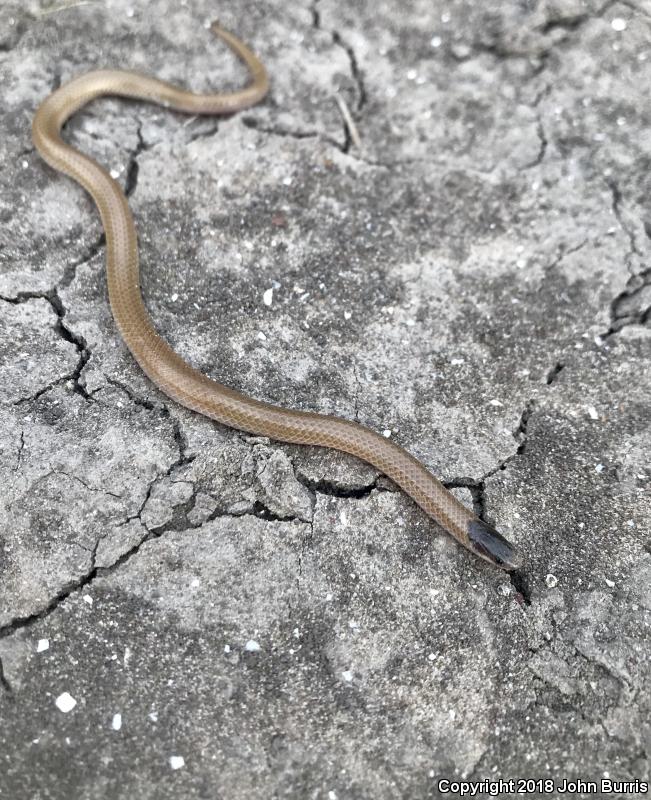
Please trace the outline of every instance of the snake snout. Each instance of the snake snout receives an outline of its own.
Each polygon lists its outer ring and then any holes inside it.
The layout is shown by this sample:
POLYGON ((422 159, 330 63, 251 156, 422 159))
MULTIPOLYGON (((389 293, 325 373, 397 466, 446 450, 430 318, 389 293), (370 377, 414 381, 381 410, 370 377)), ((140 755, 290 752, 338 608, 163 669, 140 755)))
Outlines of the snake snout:
POLYGON ((523 563, 523 557, 512 544, 507 540, 494 528, 484 521, 477 519, 471 519, 468 524, 467 532, 471 548, 480 556, 503 569, 509 571, 519 569, 523 563))

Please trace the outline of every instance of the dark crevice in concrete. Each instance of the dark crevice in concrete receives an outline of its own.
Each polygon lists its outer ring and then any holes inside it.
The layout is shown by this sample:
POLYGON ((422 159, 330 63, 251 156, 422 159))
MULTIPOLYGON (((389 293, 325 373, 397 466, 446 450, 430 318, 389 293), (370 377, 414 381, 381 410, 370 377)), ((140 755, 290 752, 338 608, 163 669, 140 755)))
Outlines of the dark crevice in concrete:
POLYGON ((568 31, 576 31, 590 19, 590 15, 586 13, 580 13, 575 15, 549 19, 538 28, 544 36, 556 30, 560 29, 568 31))
MULTIPOLYGON (((227 517, 237 518, 249 516, 253 516, 267 521, 284 522, 299 522, 303 524, 307 524, 306 520, 296 515, 292 514, 282 515, 274 512, 259 500, 256 500, 251 507, 240 512, 231 512, 220 509, 215 510, 208 518, 207 522, 213 521, 218 518, 227 517)), ((199 527, 206 523, 202 523, 191 527, 199 527)))
POLYGON ((331 34, 333 42, 343 49, 347 54, 350 64, 351 74, 356 84, 357 94, 355 111, 359 114, 367 103, 367 94, 364 79, 356 55, 352 46, 345 41, 337 30, 333 30, 331 34))
POLYGON ((484 511, 483 495, 484 489, 483 482, 461 477, 444 481, 442 482, 447 490, 465 488, 470 492, 473 503, 473 512, 481 519, 484 511))
POLYGON ((517 428, 513 433, 514 438, 518 443, 516 450, 508 456, 495 467, 485 474, 479 483, 482 484, 489 478, 501 471, 505 470, 510 462, 525 451, 527 442, 528 428, 529 419, 534 410, 535 404, 535 400, 529 400, 526 405, 523 411, 517 428))
POLYGON ((607 339, 629 325, 646 325, 651 319, 651 307, 635 309, 631 307, 631 301, 642 291, 651 285, 651 267, 637 274, 630 277, 623 291, 618 294, 612 301, 610 307, 611 324, 608 330, 601 335, 601 339, 607 339))
POLYGON ((60 88, 62 81, 62 76, 60 68, 56 65, 55 69, 50 86, 51 93, 60 88))
MULTIPOLYGON (((147 399, 139 397, 133 393, 128 386, 117 379, 106 376, 105 377, 108 384, 117 388, 126 394, 130 401, 151 411, 155 410, 156 406, 153 402, 147 399)), ((93 391, 93 395, 101 391, 106 387, 99 387, 93 391)))
POLYGON ((11 685, 5 675, 3 663, 0 657, 0 689, 4 690, 9 696, 13 696, 13 690, 11 685))
POLYGON ((612 202, 611 207, 614 215, 619 225, 629 239, 630 247, 630 252, 627 257, 627 263, 630 263, 630 256, 634 254, 640 256, 642 255, 638 248, 636 243, 635 232, 628 227, 623 218, 621 209, 623 198, 621 191, 616 181, 612 179, 607 179, 606 183, 612 195, 612 202))
POLYGON ((527 606, 531 606, 531 589, 528 577, 524 570, 520 569, 509 573, 509 580, 516 592, 516 597, 518 596, 522 598, 522 602, 527 606))
POLYGON ((21 431, 20 435, 19 446, 16 459, 16 463, 14 469, 18 470, 20 466, 25 443, 24 435, 24 431, 21 431))
POLYGON ((74 593, 88 586, 98 576, 105 576, 110 574, 136 554, 143 544, 155 535, 154 534, 146 536, 108 567, 100 568, 94 566, 85 574, 76 580, 69 582, 41 609, 31 614, 16 617, 8 623, 0 627, 0 639, 5 638, 22 629, 28 628, 35 623, 47 617, 54 611, 68 598, 74 593))
POLYGON ((138 158, 142 152, 146 151, 149 147, 142 135, 142 124, 138 124, 137 135, 138 140, 136 148, 132 151, 129 157, 126 173, 124 192, 127 197, 131 197, 137 186, 139 169, 138 158))
POLYGON ((342 487, 326 479, 321 479, 317 481, 312 480, 299 473, 296 473, 296 480, 312 492, 329 496, 341 498, 362 498, 370 496, 376 490, 382 490, 378 484, 379 476, 371 483, 367 485, 359 487, 342 487))
POLYGON ((562 371, 565 367, 565 364, 559 361, 554 366, 548 373, 546 377, 546 385, 551 385, 555 382, 562 371))
POLYGON ((209 129, 196 131, 190 133, 187 139, 188 144, 193 142, 199 139, 205 138, 209 138, 213 136, 218 132, 220 128, 220 124, 216 122, 209 129))
POLYGON ((303 139, 318 138, 328 142, 341 150, 342 144, 331 138, 317 131, 309 131, 293 130, 277 126, 265 126, 253 117, 249 116, 243 116, 242 123, 249 128, 264 133, 281 137, 287 137, 301 140, 303 139))
POLYGON ((76 348, 78 355, 78 362, 73 371, 55 380, 38 390, 34 395, 15 401, 14 405, 20 405, 37 399, 55 386, 65 382, 71 382, 72 390, 90 402, 92 398, 81 381, 81 374, 91 355, 90 351, 84 338, 67 327, 63 321, 66 314, 66 311, 56 288, 45 292, 34 292, 28 291, 20 292, 14 297, 0 297, 0 300, 13 304, 20 304, 33 299, 42 299, 47 301, 55 312, 57 319, 53 329, 64 339, 76 348))
POLYGON ((58 289, 65 289, 75 280, 78 268, 92 260, 104 246, 106 241, 104 232, 102 231, 95 241, 91 243, 86 251, 81 258, 66 267, 63 275, 57 286, 58 289))
POLYGON ((540 142, 539 151, 535 158, 530 162, 524 165, 523 169, 530 169, 540 165, 543 161, 547 152, 548 142, 543 125, 541 120, 539 120, 537 126, 537 134, 540 142))

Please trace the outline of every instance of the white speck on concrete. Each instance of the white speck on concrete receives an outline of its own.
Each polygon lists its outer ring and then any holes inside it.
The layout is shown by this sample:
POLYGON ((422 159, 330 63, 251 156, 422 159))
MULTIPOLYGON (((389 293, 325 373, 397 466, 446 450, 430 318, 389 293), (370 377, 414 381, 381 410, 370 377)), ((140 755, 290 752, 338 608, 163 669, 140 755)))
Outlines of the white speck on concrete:
POLYGON ((489 404, 492 406, 498 407, 502 407, 504 405, 500 401, 496 399, 492 399, 489 404))
POLYGON ((345 320, 350 320, 352 316, 352 313, 348 311, 344 311, 343 315, 345 320))
POLYGON ((612 29, 618 32, 623 32, 627 27, 627 21, 620 17, 615 17, 611 22, 612 29))
POLYGON ((273 302, 273 287, 265 291, 263 295, 263 302, 266 306, 270 307, 273 302))
POLYGON ((257 652, 261 650, 261 648, 258 642, 254 640, 249 640, 245 645, 245 650, 248 652, 257 652))
POLYGON ((257 334, 257 338, 261 341, 266 341, 267 337, 262 331, 259 331, 257 334))
POLYGON ((116 713, 113 717, 111 726, 113 730, 118 731, 122 728, 122 717, 120 713, 116 713))
POLYGON ((173 293, 171 296, 171 300, 174 302, 176 302, 178 299, 178 295, 177 293, 173 293))
POLYGON ((49 649, 49 640, 45 638, 44 639, 40 639, 37 644, 36 651, 38 653, 46 651, 49 649))
POLYGON ((434 36, 431 38, 430 43, 431 47, 436 49, 440 47, 442 43, 442 40, 440 36, 434 36))
POLYGON ((545 579, 546 585, 550 588, 554 588, 557 586, 558 582, 558 578, 554 575, 550 573, 548 574, 547 574, 545 579))
POLYGON ((614 588, 615 586, 615 582, 607 578, 605 578, 605 582, 608 587, 610 588, 614 588))
POLYGON ((590 419, 597 420, 599 417, 598 413, 594 407, 590 405, 587 409, 588 414, 590 418, 590 419))
POLYGON ((352 671, 346 670, 347 671, 342 671, 341 676, 345 682, 352 682, 353 678, 353 674, 352 671))
POLYGON ((90 595, 86 594, 85 596, 84 594, 82 600, 90 606, 94 605, 93 604, 93 599, 90 595))
POLYGON ((386 429, 382 431, 384 438, 388 438, 391 436, 392 432, 390 429, 386 429))
POLYGON ((604 465, 600 463, 595 466, 595 470, 598 474, 599 473, 603 472, 604 468, 604 465))
POLYGON ((171 756, 169 760, 170 766, 173 770, 177 770, 183 768, 185 765, 185 761, 183 757, 174 755, 175 756, 171 756))
POLYGON ((463 358, 454 358, 450 360, 451 365, 457 366, 455 365, 461 365, 465 362, 463 358))
POLYGON ((224 652, 225 654, 229 654, 231 651, 231 649, 229 645, 227 643, 224 647, 224 652))
POLYGON ((155 711, 153 711, 148 714, 149 719, 153 722, 157 722, 158 720, 158 713, 155 711))
POLYGON ((64 713, 68 713, 77 705, 77 701, 67 692, 63 692, 60 696, 56 698, 55 703, 58 709, 64 713))

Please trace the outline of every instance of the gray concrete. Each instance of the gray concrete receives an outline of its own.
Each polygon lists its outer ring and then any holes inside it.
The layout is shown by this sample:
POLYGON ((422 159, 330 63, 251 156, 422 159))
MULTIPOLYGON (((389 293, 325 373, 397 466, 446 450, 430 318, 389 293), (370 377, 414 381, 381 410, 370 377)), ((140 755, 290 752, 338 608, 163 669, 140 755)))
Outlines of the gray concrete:
POLYGON ((0 5, 0 92, 2 96, 0 198, 0 471, 0 797, 15 800, 67 798, 439 798, 438 778, 648 779, 651 735, 650 324, 651 3, 548 0, 529 2, 228 2, 118 1, 84 4, 14 1, 0 5), (265 104, 229 119, 191 119, 140 103, 97 101, 68 125, 67 139, 105 164, 127 187, 140 231, 145 299, 161 331, 190 362, 226 383, 283 405, 338 414, 391 433, 524 550, 527 567, 511 579, 463 551, 375 470, 336 453, 286 446, 228 430, 182 409, 153 389, 118 338, 107 304, 102 229, 90 200, 76 185, 46 167, 32 149, 28 126, 38 102, 58 83, 95 66, 132 66, 199 89, 237 87, 244 70, 203 27, 213 13, 254 46, 270 69, 274 88, 265 104), (77 704, 64 713, 67 692, 77 704))

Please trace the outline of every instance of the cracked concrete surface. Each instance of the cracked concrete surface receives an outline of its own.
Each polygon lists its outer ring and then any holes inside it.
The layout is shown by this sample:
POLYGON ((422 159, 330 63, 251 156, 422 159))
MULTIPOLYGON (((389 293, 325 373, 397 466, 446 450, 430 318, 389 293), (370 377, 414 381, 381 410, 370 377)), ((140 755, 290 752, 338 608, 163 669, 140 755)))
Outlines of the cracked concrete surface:
POLYGON ((440 778, 648 779, 651 738, 651 568, 650 498, 651 211, 649 207, 651 6, 644 1, 342 2, 171 3, 103 2, 83 4, 31 0, 0 5, 0 90, 3 102, 0 225, 0 469, 4 488, 0 520, 0 798, 430 798, 440 778), (461 550, 376 470, 338 453, 283 445, 222 428, 175 405, 151 386, 119 340, 106 300, 103 230, 87 195, 39 161, 28 128, 37 103, 62 81, 96 66, 132 67, 199 89, 238 87, 244 71, 203 26, 214 15, 254 46, 270 69, 273 90, 265 103, 231 118, 187 118, 150 105, 108 99, 96 102, 67 124, 66 138, 110 168, 128 193, 138 223, 145 299, 158 327, 184 357, 217 379, 274 403, 346 416, 393 435, 525 552, 526 568, 510 579, 461 550), (77 703, 67 714, 55 702, 67 691, 77 703))

